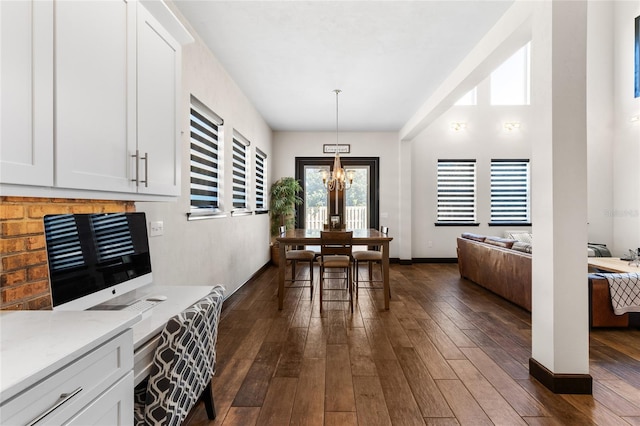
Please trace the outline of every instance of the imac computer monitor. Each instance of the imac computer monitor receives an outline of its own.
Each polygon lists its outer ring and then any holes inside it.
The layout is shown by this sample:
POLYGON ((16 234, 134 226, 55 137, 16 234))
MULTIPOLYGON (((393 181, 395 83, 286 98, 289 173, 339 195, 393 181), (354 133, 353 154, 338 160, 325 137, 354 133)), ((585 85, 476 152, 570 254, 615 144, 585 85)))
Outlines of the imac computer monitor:
POLYGON ((112 213, 110 214, 70 214, 48 215, 44 216, 44 224, 53 310, 84 310, 138 288, 152 283, 152 276, 145 213, 112 213))

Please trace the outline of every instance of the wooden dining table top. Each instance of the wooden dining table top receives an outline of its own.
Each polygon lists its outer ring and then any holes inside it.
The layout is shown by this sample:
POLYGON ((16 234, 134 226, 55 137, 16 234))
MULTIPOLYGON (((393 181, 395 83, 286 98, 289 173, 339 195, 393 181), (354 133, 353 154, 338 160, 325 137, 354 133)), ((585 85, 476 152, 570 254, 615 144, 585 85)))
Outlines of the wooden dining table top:
MULTIPOLYGON (((277 241, 285 243, 294 243, 303 242, 313 244, 320 244, 320 234, 321 230, 313 229, 303 229, 297 228, 295 229, 290 229, 276 238, 277 241)), ((372 228, 370 229, 347 229, 347 231, 353 231, 353 243, 383 243, 391 241, 394 238, 382 233, 378 230, 372 228)))

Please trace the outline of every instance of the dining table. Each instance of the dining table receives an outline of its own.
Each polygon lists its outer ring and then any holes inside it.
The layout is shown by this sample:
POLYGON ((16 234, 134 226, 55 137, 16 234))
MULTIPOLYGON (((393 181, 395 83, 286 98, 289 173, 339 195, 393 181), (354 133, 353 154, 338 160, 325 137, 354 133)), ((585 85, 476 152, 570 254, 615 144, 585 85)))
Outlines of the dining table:
MULTIPOLYGON (((286 260, 286 248, 292 246, 320 246, 321 242, 320 229, 303 229, 297 228, 295 229, 290 229, 276 238, 279 244, 279 256, 278 293, 278 309, 282 311, 284 300, 286 260)), ((347 231, 353 231, 352 246, 380 246, 382 251, 382 265, 384 304, 385 311, 389 309, 389 302, 390 296, 389 285, 389 244, 392 238, 376 229, 347 229, 347 231)))

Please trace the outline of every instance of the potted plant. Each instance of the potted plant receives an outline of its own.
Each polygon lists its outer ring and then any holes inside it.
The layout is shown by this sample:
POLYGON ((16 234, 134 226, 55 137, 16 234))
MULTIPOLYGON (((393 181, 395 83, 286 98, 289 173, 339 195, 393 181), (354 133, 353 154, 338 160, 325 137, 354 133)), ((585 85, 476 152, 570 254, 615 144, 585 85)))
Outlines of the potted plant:
POLYGON ((279 233, 279 227, 285 225, 288 229, 294 226, 295 212, 295 206, 301 204, 304 200, 297 194, 303 190, 299 181, 291 177, 283 177, 271 185, 270 192, 270 204, 271 234, 272 238, 271 249, 271 255, 272 261, 275 265, 279 265, 279 248, 275 238, 279 233))

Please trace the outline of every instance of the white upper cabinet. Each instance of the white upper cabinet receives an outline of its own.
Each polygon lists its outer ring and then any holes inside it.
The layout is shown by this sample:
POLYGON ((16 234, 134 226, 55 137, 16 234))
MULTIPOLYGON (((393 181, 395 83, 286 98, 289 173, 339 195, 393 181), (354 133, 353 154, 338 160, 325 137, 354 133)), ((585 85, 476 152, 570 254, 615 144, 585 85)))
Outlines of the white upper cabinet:
POLYGON ((138 6, 137 43, 137 139, 139 180, 138 191, 143 193, 176 195, 180 194, 180 160, 181 156, 177 105, 179 101, 180 73, 180 45, 158 22, 144 7, 138 6))
POLYGON ((130 153, 135 151, 135 73, 130 75, 130 68, 135 65, 135 4, 122 1, 101 1, 93 2, 61 1, 56 3, 55 17, 56 25, 55 35, 56 139, 56 183, 58 187, 123 192, 135 190, 129 171, 130 153))
POLYGON ((48 186, 53 185, 53 5, 47 2, 33 1, 9 2, 0 0, 0 91, 1 95, 0 108, 0 182, 15 184, 48 186))
POLYGON ((109 1, 68 1, 0 2, 2 59, 0 63, 2 74, 0 189, 11 195, 40 195, 23 185, 42 187, 42 196, 89 198, 147 199, 151 196, 176 196, 180 194, 179 104, 180 96, 181 46, 192 38, 162 1, 113 0, 109 1))

